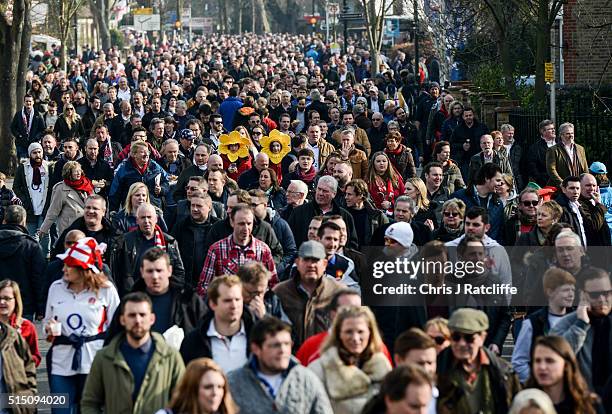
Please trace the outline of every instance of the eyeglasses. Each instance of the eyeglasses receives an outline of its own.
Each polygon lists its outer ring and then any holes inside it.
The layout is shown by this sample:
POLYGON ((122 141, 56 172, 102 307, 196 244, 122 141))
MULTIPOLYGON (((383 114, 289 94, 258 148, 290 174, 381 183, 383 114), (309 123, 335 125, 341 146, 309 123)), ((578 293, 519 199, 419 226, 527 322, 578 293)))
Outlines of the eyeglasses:
POLYGON ((288 194, 299 195, 303 195, 303 193, 295 191, 289 191, 289 190, 285 192, 288 194))
POLYGON ((473 343, 477 334, 464 334, 457 332, 452 332, 451 337, 452 341, 457 342, 458 342, 463 338, 465 342, 469 344, 473 343))
POLYGON ((444 344, 445 341, 447 341, 447 338, 443 336, 431 336, 430 334, 430 336, 434 341, 437 345, 440 345, 444 344))
POLYGON ((522 204, 525 207, 534 207, 538 206, 539 202, 540 201, 523 201, 522 204))
POLYGON ((67 111, 72 111, 75 109, 71 107, 67 107, 66 110, 67 111))
POLYGON ((446 211, 442 214, 446 217, 456 217, 460 215, 460 213, 456 212, 452 212, 446 211))
POLYGON ((216 125, 220 125, 224 122, 220 121, 214 121, 213 124, 216 125))
POLYGON ((2 296, 0 298, 0 302, 10 302, 15 299, 14 297, 2 296))
POLYGON ((605 298, 607 298, 612 295, 612 290, 605 290, 601 291, 594 291, 588 292, 590 291, 585 291, 585 293, 591 298, 589 299, 595 300, 602 296, 605 298))

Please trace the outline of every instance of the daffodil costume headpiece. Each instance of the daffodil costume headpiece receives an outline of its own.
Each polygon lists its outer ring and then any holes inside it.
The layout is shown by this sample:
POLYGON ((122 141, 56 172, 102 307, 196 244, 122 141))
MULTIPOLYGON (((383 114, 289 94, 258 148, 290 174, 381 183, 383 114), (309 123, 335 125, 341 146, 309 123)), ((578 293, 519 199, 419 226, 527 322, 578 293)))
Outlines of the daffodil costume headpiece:
POLYGON ((269 136, 265 136, 260 139, 260 143, 262 147, 261 153, 262 152, 269 156, 270 161, 275 164, 280 164, 282 159, 291 151, 291 139, 289 135, 282 133, 275 129, 270 132, 269 136), (273 142, 278 142, 281 146, 280 152, 274 152, 270 149, 273 142))
POLYGON ((250 142, 248 138, 244 137, 237 131, 233 131, 228 134, 222 134, 219 139, 220 142, 219 149, 220 154, 225 154, 231 163, 235 162, 239 158, 248 158, 249 154, 249 150, 250 142), (229 146, 231 145, 239 145, 238 149, 234 152, 230 151, 229 146))

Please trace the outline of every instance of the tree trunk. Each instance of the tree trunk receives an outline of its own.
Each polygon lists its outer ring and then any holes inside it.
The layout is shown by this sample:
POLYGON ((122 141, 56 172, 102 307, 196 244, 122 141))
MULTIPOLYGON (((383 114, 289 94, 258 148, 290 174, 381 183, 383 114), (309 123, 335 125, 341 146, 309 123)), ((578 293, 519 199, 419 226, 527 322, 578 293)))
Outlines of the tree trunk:
POLYGON ((88 0, 90 9, 98 31, 98 36, 101 42, 101 47, 103 50, 107 50, 111 48, 110 21, 110 15, 108 10, 107 1, 109 0, 88 0))
POLYGON ((517 99, 517 92, 514 78, 515 62, 511 55, 511 46, 507 38, 507 34, 500 31, 499 36, 498 47, 501 58, 504 77, 504 81, 506 90, 512 99, 517 99))
POLYGON ((269 33, 271 30, 270 23, 268 18, 264 0, 256 0, 257 10, 261 20, 261 28, 264 34, 265 33, 269 33))
POLYGON ((23 98, 25 91, 25 72, 24 53, 29 56, 29 41, 31 26, 29 18, 30 0, 14 0, 12 14, 12 21, 7 20, 5 12, 0 14, 0 87, 3 92, 0 96, 0 105, 2 109, 0 113, 0 145, 3 149, 0 153, 0 170, 11 175, 16 171, 17 162, 14 144, 14 138, 10 132, 10 125, 13 116, 17 109, 17 101, 23 98))
POLYGON ((256 8, 255 1, 257 0, 251 0, 251 31, 254 35, 256 32, 256 8))

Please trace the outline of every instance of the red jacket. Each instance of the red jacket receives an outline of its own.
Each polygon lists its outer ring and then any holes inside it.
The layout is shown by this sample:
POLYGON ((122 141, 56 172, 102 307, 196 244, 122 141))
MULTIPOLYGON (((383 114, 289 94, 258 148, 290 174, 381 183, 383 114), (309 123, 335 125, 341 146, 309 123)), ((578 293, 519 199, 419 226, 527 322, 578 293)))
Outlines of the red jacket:
POLYGON ((17 330, 29 345, 30 352, 37 368, 41 362, 42 358, 39 348, 38 343, 38 338, 36 328, 33 323, 26 319, 22 319, 21 327, 17 326, 16 314, 12 314, 9 320, 10 326, 17 330))
MULTIPOLYGON (((252 158, 250 154, 249 154, 248 158, 238 158, 234 163, 237 167, 237 172, 233 173, 229 173, 226 175, 236 181, 237 181, 239 176, 244 172, 252 168, 252 158)), ((227 155, 221 153, 221 157, 223 162, 223 169, 227 172, 229 167, 232 163, 228 159, 227 155)))
MULTIPOLYGON (((320 348, 324 341, 327 337, 329 333, 327 330, 318 334, 312 336, 306 339, 297 352, 296 356, 303 366, 307 366, 314 361, 320 357, 320 348)), ((394 365, 389 352, 385 344, 383 344, 383 349, 382 351, 392 365, 394 365)))

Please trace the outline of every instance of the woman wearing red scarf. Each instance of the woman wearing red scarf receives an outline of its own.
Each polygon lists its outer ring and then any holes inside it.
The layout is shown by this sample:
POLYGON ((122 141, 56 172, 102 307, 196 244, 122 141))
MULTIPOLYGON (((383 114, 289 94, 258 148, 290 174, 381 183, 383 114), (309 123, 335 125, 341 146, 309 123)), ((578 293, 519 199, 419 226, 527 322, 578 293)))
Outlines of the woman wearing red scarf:
POLYGON ((80 164, 75 161, 69 161, 63 166, 62 173, 63 180, 54 186, 51 198, 51 202, 47 214, 39 232, 42 236, 48 234, 50 228, 53 223, 56 223, 59 235, 78 218, 83 216, 86 198, 93 192, 93 187, 91 181, 84 175, 80 164))
POLYGON ((412 155, 412 150, 401 143, 402 139, 402 135, 397 131, 392 131, 387 134, 385 138, 386 145, 384 151, 398 174, 404 179, 409 178, 416 177, 416 170, 413 156, 412 155))
POLYGON ((384 152, 381 151, 374 154, 368 172, 369 191, 376 208, 383 210, 389 216, 393 216, 393 207, 395 199, 403 194, 405 190, 403 180, 393 167, 390 160, 384 152))

